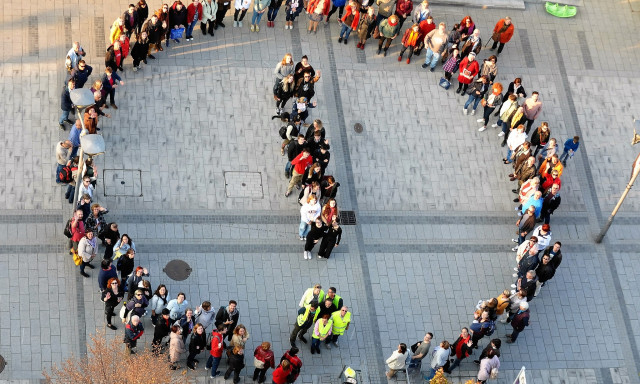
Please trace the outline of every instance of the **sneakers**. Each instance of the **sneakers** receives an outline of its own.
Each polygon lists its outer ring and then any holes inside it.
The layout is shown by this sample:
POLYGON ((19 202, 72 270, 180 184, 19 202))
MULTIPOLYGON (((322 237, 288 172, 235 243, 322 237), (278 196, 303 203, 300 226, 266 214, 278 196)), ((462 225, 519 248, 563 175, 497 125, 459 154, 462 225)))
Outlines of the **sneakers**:
POLYGON ((484 122, 484 118, 479 118, 481 119, 477 119, 478 124, 479 123, 484 122))
POLYGON ((468 115, 468 111, 467 108, 463 108, 463 113, 464 115, 468 115))
POLYGON ((306 338, 304 336, 300 335, 298 337, 299 341, 300 339, 303 343, 307 344, 308 342, 306 338))
POLYGON ((238 21, 234 21, 233 26, 234 27, 238 27, 238 21))
POLYGON ((63 123, 59 123, 59 129, 63 131, 67 130, 66 129, 65 125, 63 123))
POLYGON ((516 288, 518 287, 514 284, 511 284, 510 287, 512 288, 516 288))
POLYGON ((476 111, 474 108, 471 112, 472 117, 474 114, 475 116, 476 111))
POLYGON ((258 32, 260 31, 259 25, 255 25, 255 31, 258 32))
POLYGON ((340 37, 339 36, 338 43, 342 43, 343 39, 344 38, 340 37))
POLYGON ((323 260, 323 257, 319 255, 317 255, 317 258, 321 260, 322 258, 323 260))
POLYGON ((117 327, 111 324, 107 324, 107 327, 113 330, 117 330, 117 327))
POLYGON ((511 249, 513 252, 517 252, 518 247, 514 247, 511 249))
POLYGON ((255 26, 253 25, 252 24, 250 28, 251 32, 255 32, 255 26))
POLYGON ((339 347, 339 343, 338 345, 337 341, 333 341, 332 343, 337 349, 339 347))
MULTIPOLYGON (((302 241, 305 239, 303 237, 299 237, 299 240, 302 241)), ((306 256, 306 254, 304 255, 306 256)), ((305 258, 306 258, 307 257, 305 257, 305 258)))
POLYGON ((243 26, 243 25, 242 21, 238 21, 238 27, 242 28, 243 26))
POLYGON ((133 67, 133 71, 136 72, 139 70, 139 67, 133 67))
POLYGON ((513 273, 515 274, 512 274, 512 277, 517 277, 517 273, 513 273))
MULTIPOLYGON (((502 137, 506 134, 505 133, 501 131, 501 132, 498 133, 498 137, 502 137)), ((493 128, 493 125, 492 126, 493 128)))
POLYGON ((491 127, 494 128, 498 127, 498 125, 496 124, 492 124, 491 127))
MULTIPOLYGON (((514 243, 518 243, 518 239, 513 238, 510 240, 514 243)), ((517 270, 515 267, 514 270, 517 270)))
POLYGON ((514 267, 513 270, 517 272, 518 270, 519 269, 514 267))
POLYGON ((276 107, 275 109, 275 113, 276 115, 280 115, 280 108, 276 107))
POLYGON ((478 131, 481 132, 482 132, 486 130, 486 126, 483 126, 479 128, 478 131))
POLYGON ((435 70, 432 66, 429 70, 430 72, 434 72, 435 70))
POLYGON ((304 251, 303 253, 303 257, 306 261, 308 258, 308 253, 309 253, 308 251, 304 251))

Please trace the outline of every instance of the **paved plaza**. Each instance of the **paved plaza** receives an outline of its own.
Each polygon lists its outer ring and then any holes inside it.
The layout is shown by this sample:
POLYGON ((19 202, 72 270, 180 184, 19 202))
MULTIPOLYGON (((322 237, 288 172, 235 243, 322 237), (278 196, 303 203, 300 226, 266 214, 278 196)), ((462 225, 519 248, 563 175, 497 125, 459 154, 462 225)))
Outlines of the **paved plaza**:
MULTIPOLYGON (((291 31, 283 29, 283 11, 271 29, 263 21, 260 33, 249 32, 250 13, 243 29, 233 28, 230 14, 212 38, 194 30, 194 41, 173 44, 135 74, 128 58, 112 117, 99 120, 108 151, 96 159, 100 175, 96 199, 137 245, 137 263, 149 267, 152 287, 165 282, 172 296, 183 290, 192 306, 209 299, 216 307, 236 298, 241 320, 251 334, 247 350, 251 351, 262 341, 270 341, 278 359, 286 348, 301 294, 315 283, 336 287, 353 314, 352 326, 340 340, 340 348, 313 355, 303 346, 301 383, 334 384, 344 363, 362 371, 364 384, 384 384, 384 361, 401 341, 410 345, 431 331, 435 342, 456 339, 461 327, 469 326, 476 302, 499 294, 513 282, 514 253, 510 251, 517 217, 497 129, 478 132, 477 117, 462 115, 463 98, 437 86, 442 73, 421 70, 424 53, 408 65, 397 61, 399 38, 384 58, 370 39, 364 51, 356 50, 354 35, 348 45, 338 44, 339 27, 336 21, 308 36, 303 15, 291 31), (357 224, 343 226, 343 240, 329 261, 304 260, 298 236, 299 207, 294 197, 285 198, 284 158, 280 154, 279 121, 273 120, 272 69, 287 51, 298 61, 304 53, 322 76, 316 87, 317 108, 310 115, 325 122, 332 155, 328 171, 339 181, 338 208, 355 212, 357 224), (173 282, 162 269, 172 259, 184 260, 193 268, 189 279, 173 282), (353 130, 356 122, 365 127, 360 134, 353 130)), ((631 191, 602 245, 593 241, 624 189, 640 146, 630 147, 634 118, 640 118, 638 66, 640 59, 640 16, 627 1, 585 0, 574 19, 557 19, 546 13, 542 2, 526 2, 524 11, 443 5, 434 0, 430 6, 436 22, 452 24, 471 14, 486 43, 497 20, 510 15, 516 32, 499 59, 497 80, 506 85, 520 75, 528 93, 537 89, 544 104, 541 118, 560 142, 578 134, 582 144, 562 175, 562 204, 551 220, 553 239, 562 241, 564 260, 556 275, 531 304, 531 324, 513 345, 503 343, 499 384, 511 383, 523 365, 531 383, 640 383, 640 184, 631 191)), ((65 78, 64 57, 74 40, 80 41, 94 70, 91 81, 102 74, 109 27, 125 9, 129 1, 7 1, 0 13, 0 88, 3 100, 0 166, 0 318, 0 355, 7 361, 0 383, 37 383, 52 364, 85 353, 88 337, 100 329, 120 341, 124 329, 107 330, 94 269, 89 279, 81 278, 67 251, 63 228, 72 210, 55 180, 55 144, 69 134, 58 129, 61 88, 65 78)), ((450 376, 455 384, 476 376, 477 368, 470 357, 450 376)), ((223 383, 222 378, 212 379, 201 369, 186 374, 199 383, 223 383)), ((241 382, 251 383, 252 363, 249 355, 241 382)), ((143 344, 151 344, 153 328, 146 318, 143 344)), ((499 323, 494 337, 504 337, 512 328, 499 323)), ((149 0, 152 11, 160 7, 160 0, 149 0)))

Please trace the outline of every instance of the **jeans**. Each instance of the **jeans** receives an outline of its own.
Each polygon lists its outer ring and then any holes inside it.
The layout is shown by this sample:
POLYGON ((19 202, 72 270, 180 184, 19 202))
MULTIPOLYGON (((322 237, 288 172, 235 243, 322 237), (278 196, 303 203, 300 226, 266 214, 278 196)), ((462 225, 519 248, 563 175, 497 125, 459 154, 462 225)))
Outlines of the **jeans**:
POLYGON ((343 23, 340 34, 340 38, 343 38, 344 36, 344 40, 347 40, 352 30, 351 27, 343 23))
POLYGON ((253 11, 251 24, 254 25, 255 25, 259 24, 262 17, 264 13, 260 13, 255 11, 253 11))
POLYGON ((448 371, 449 371, 449 373, 454 370, 454 369, 460 365, 461 359, 458 359, 457 356, 454 360, 453 364, 452 362, 451 364, 448 371))
MULTIPOLYGON (((111 89, 107 91, 107 93, 109 97, 110 103, 111 105, 115 104, 114 98, 115 100, 115 94, 116 90, 115 88, 111 88, 111 89)), ((106 97, 105 98, 106 100, 106 97)))
POLYGON ((321 340, 318 338, 313 337, 312 339, 311 348, 312 350, 316 349, 319 350, 320 346, 321 340))
POLYGON ((433 52, 429 47, 426 52, 425 65, 429 65, 431 68, 435 68, 439 59, 440 59, 441 55, 442 54, 438 53, 433 52))
POLYGON ((60 125, 61 124, 63 124, 65 120, 68 120, 69 118, 70 111, 67 111, 63 110, 59 120, 60 125))
POLYGON ((218 357, 213 357, 211 354, 206 364, 206 369, 211 368, 211 376, 217 376, 217 369, 222 358, 218 357))
POLYGON ((464 110, 465 108, 466 110, 473 101, 473 110, 477 110, 476 109, 482 97, 480 96, 475 95, 475 92, 470 95, 469 95, 468 99, 464 105, 464 110))
POLYGON ((483 114, 484 122, 484 126, 486 127, 488 123, 491 114, 495 109, 495 107, 491 107, 485 106, 484 109, 483 114))
POLYGON ((522 244, 526 239, 526 233, 525 236, 522 236, 522 232, 518 231, 518 246, 522 244))
POLYGON ((563 152, 559 158, 560 161, 564 164, 568 158, 569 156, 569 151, 563 150, 563 152))
POLYGON ((79 267, 82 274, 85 273, 85 267, 91 263, 87 262, 82 261, 82 262, 79 267))
POLYGON ((414 53, 414 51, 415 47, 411 46, 404 46, 404 44, 401 50, 399 55, 402 56, 403 56, 404 52, 408 49, 409 49, 409 52, 408 59, 412 59, 411 58, 414 53))
POLYGON ((509 163, 513 162, 511 160, 511 156, 512 152, 511 149, 507 148, 507 153, 506 158, 508 163, 509 163))
POLYGON ((279 10, 279 8, 269 8, 268 12, 267 10, 267 15, 268 21, 274 21, 276 17, 279 10))
POLYGON ((434 368, 430 368, 428 374, 427 374, 423 377, 427 382, 431 380, 435 375, 436 371, 434 368))
POLYGON ((287 178, 291 178, 291 174, 292 172, 293 166, 289 160, 285 166, 285 174, 287 178))
POLYGON ((194 18, 194 19, 191 24, 188 25, 186 31, 186 36, 187 38, 191 38, 192 36, 193 30, 195 26, 198 22, 198 20, 194 18))
POLYGON ((304 238, 305 237, 306 237, 309 232, 311 228, 311 225, 306 223, 305 221, 301 221, 299 227, 299 236, 304 238))

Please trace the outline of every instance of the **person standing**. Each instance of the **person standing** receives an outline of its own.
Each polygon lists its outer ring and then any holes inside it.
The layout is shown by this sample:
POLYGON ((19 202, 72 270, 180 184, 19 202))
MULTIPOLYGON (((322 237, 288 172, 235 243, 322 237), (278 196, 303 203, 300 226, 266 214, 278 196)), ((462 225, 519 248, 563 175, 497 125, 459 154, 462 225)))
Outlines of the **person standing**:
POLYGON ((363 50, 366 42, 369 36, 368 32, 371 26, 375 21, 375 11, 373 7, 369 7, 364 13, 361 8, 359 23, 357 27, 358 42, 357 47, 363 50))
POLYGON ((407 347, 405 343, 400 343, 397 350, 395 350, 389 358, 385 362, 387 365, 388 371, 385 373, 388 380, 394 377, 397 371, 404 368, 406 359, 407 359, 408 355, 407 347))
POLYGON ((473 107, 471 113, 472 116, 475 115, 477 107, 480 102, 484 97, 490 87, 489 81, 486 76, 480 76, 472 85, 467 92, 469 96, 463 107, 463 114, 467 116, 469 107, 473 102, 473 107))
POLYGON ((482 122, 483 126, 478 129, 479 132, 486 130, 487 125, 492 112, 502 104, 502 84, 498 82, 492 84, 492 93, 486 93, 481 103, 483 107, 483 117, 476 122, 482 122))
MULTIPOLYGON (((306 236, 306 240, 304 248, 304 258, 309 260, 313 258, 311 252, 315 246, 325 234, 327 228, 319 217, 316 218, 314 223, 311 227, 306 236)), ((319 256, 317 257, 320 259, 323 257, 319 256)))
POLYGON ((360 14, 358 3, 352 0, 350 0, 346 13, 340 20, 342 26, 338 42, 344 42, 345 45, 348 44, 348 39, 352 31, 356 30, 359 22, 360 14))
POLYGON ((80 89, 78 88, 82 88, 87 81, 92 72, 93 68, 87 64, 83 58, 78 64, 77 67, 72 70, 68 78, 75 80, 75 88, 80 89))
POLYGON ((134 350, 137 345, 137 341, 144 333, 144 328, 142 323, 138 315, 133 315, 125 327, 125 332, 124 341, 128 354, 135 354, 134 350))
POLYGON ((338 246, 341 240, 342 230, 337 221, 338 220, 333 220, 331 225, 327 231, 324 235, 322 239, 318 253, 318 257, 329 259, 331 255, 333 248, 338 246))
MULTIPOLYGON (((319 319, 316 321, 312 335, 311 354, 317 353, 320 354, 321 352, 320 347, 320 343, 327 340, 332 334, 332 330, 333 324, 331 320, 330 321, 331 315, 329 314, 324 314, 321 319, 319 319)), ((326 343, 327 348, 330 348, 329 344, 326 343)))
MULTIPOLYGON (((281 366, 285 361, 289 363, 291 367, 291 371, 285 376, 287 378, 282 383, 286 382, 289 383, 294 383, 297 379, 301 369, 302 365, 302 361, 297 355, 299 351, 298 348, 293 347, 282 356, 280 360, 281 366)), ((274 380, 275 384, 280 384, 280 383, 274 380)), ((274 372, 274 379, 275 377, 275 370, 274 372)))
POLYGON ((477 360, 473 360, 475 364, 480 365, 482 359, 483 360, 488 355, 489 351, 493 351, 494 355, 498 357, 500 357, 500 353, 501 341, 499 338, 494 338, 496 339, 492 339, 490 343, 485 347, 481 353, 481 354, 477 360))
POLYGON ((171 333, 171 328, 173 323, 169 317, 170 313, 169 309, 164 308, 160 313, 155 324, 154 333, 152 344, 152 348, 156 354, 160 352, 163 339, 171 333))
MULTIPOLYGON (((412 15, 413 7, 413 0, 397 0, 396 6, 395 13, 399 20, 399 29, 401 29, 405 21, 408 17, 412 15)), ((420 24, 418 22, 414 24, 420 24)))
POLYGON ((320 312, 318 308, 318 302, 312 301, 310 304, 306 305, 298 310, 298 314, 294 328, 290 336, 290 343, 292 347, 297 347, 295 342, 297 338, 306 344, 307 340, 304 335, 310 327, 314 324, 317 317, 320 312))
POLYGON ((339 10, 338 19, 339 23, 342 24, 342 20, 344 12, 344 9, 347 1, 345 0, 334 0, 336 1, 331 1, 332 4, 331 9, 328 14, 325 21, 325 24, 329 24, 329 20, 332 15, 337 11, 339 10))
POLYGON ((69 115, 73 108, 73 104, 70 97, 70 93, 75 87, 75 82, 72 78, 67 81, 67 85, 63 87, 61 95, 61 108, 62 112, 59 121, 59 128, 64 131, 66 128, 64 122, 71 124, 74 122, 69 119, 69 115))
MULTIPOLYGON (((188 25, 187 20, 187 10, 184 6, 180 0, 176 0, 173 4, 169 10, 169 26, 170 30, 176 30, 181 28, 185 28, 186 25, 188 25)), ((177 38, 172 39, 177 43, 181 41, 177 38)), ((169 40, 167 40, 167 46, 169 46, 169 40)), ((168 36, 170 37, 170 32, 168 36)))
POLYGON ((555 269, 551 261, 551 257, 548 255, 543 255, 541 262, 536 269, 536 275, 538 276, 538 280, 536 286, 536 290, 534 294, 534 297, 538 295, 540 291, 542 286, 544 286, 546 282, 553 278, 555 274, 555 269))
POLYGON ((525 240, 527 236, 535 227, 536 220, 535 213, 535 206, 530 206, 527 210, 516 222, 518 238, 513 238, 511 242, 517 243, 519 247, 525 240))
POLYGON ((430 364, 430 370, 426 376, 422 377, 427 381, 429 381, 435 376, 436 372, 442 369, 448 361, 450 353, 450 343, 445 340, 439 344, 439 346, 435 347, 432 353, 432 358, 430 364))
MULTIPOLYGON (((424 44, 427 48, 426 56, 424 64, 421 65, 423 69, 430 67, 429 71, 434 72, 437 64, 447 45, 448 37, 446 30, 446 24, 442 21, 438 26, 438 27, 427 34, 424 39, 424 44)), ((463 58, 463 62, 467 60, 463 58)), ((479 68, 478 66, 476 73, 479 68)), ((473 57, 475 58, 475 53, 473 57)))
POLYGON ((215 29, 217 30, 218 26, 225 28, 225 23, 224 25, 223 20, 227 12, 231 7, 231 0, 217 0, 218 5, 218 9, 216 13, 214 28, 215 29))
POLYGON ((233 336, 233 332, 238 323, 239 317, 239 311, 237 308, 237 302, 234 300, 229 300, 227 307, 221 306, 218 311, 215 318, 215 323, 216 327, 221 324, 225 326, 227 330, 227 339, 231 340, 233 336))
POLYGON ((173 322, 180 320, 186 311, 189 306, 189 304, 186 299, 186 295, 182 292, 180 292, 175 299, 170 300, 166 307, 170 312, 170 317, 173 322))
POLYGON ((526 133, 528 134, 534 122, 537 118, 542 110, 542 103, 539 99, 539 93, 536 91, 534 91, 529 98, 526 99, 522 106, 523 108, 524 117, 526 122, 526 133))
POLYGON ((255 0, 254 3, 252 17, 251 26, 250 28, 251 32, 259 32, 260 29, 259 26, 262 16, 268 11, 272 0, 255 0))
POLYGON ((491 378, 496 378, 492 372, 498 372, 500 366, 500 362, 494 351, 490 350, 485 358, 481 360, 480 365, 479 371, 477 377, 479 384, 484 384, 491 378))
POLYGON ((120 288, 119 280, 115 277, 111 277, 107 282, 106 287, 102 293, 102 300, 105 305, 105 315, 107 323, 107 327, 113 330, 117 330, 116 326, 112 324, 112 319, 115 314, 115 307, 122 301, 124 293, 120 288))
POLYGON ((221 360, 224 349, 224 335, 226 334, 227 330, 224 324, 218 324, 215 329, 212 333, 210 355, 207 362, 205 366, 206 369, 211 369, 211 373, 210 378, 214 378, 221 373, 217 369, 221 360))
POLYGON ((97 246, 96 239, 92 231, 87 231, 84 236, 78 243, 78 255, 83 259, 79 267, 81 275, 86 278, 90 277, 85 271, 85 267, 88 267, 92 269, 96 268, 90 263, 95 257, 97 253, 97 246))
POLYGON ((111 278, 117 278, 117 271, 114 265, 112 264, 110 259, 103 259, 101 262, 101 268, 99 272, 98 279, 98 285, 101 292, 102 293, 109 287, 109 283, 108 283, 111 278))
POLYGON ((253 375, 253 381, 258 381, 258 383, 264 383, 266 379, 266 373, 269 368, 275 368, 274 352, 271 349, 271 344, 268 342, 263 342, 254 350, 254 363, 255 369, 253 375))
POLYGON ((497 22, 493 30, 492 38, 494 42, 490 50, 494 50, 498 47, 497 55, 499 55, 502 51, 506 43, 509 42, 513 35, 514 31, 514 25, 513 25, 510 17, 506 17, 497 22))
POLYGON ((328 14, 330 10, 331 6, 331 0, 309 0, 307 7, 307 12, 309 16, 309 23, 307 33, 313 32, 315 34, 317 33, 317 29, 318 23, 324 19, 328 14))
MULTIPOLYGON (((320 216, 321 210, 320 206, 315 195, 311 194, 308 198, 306 203, 301 206, 300 210, 301 220, 299 226, 299 238, 301 242, 307 240, 307 236, 311 228, 311 224, 320 216)), ((310 253, 308 255, 309 260, 311 258, 310 253)))
POLYGON ((338 338, 346 332, 349 328, 351 321, 351 312, 349 312, 347 306, 343 306, 339 311, 335 311, 331 316, 331 320, 333 325, 331 335, 326 341, 327 347, 331 343, 335 348, 339 347, 338 342, 338 338))
POLYGON ((283 359, 278 367, 274 371, 272 375, 272 384, 283 384, 296 382, 294 378, 291 382, 290 377, 294 368, 291 363, 283 357, 283 359))
POLYGON ((406 30, 403 36, 402 41, 402 47, 397 61, 402 61, 404 52, 409 48, 409 54, 406 63, 409 64, 411 60, 411 58, 419 43, 420 30, 419 30, 419 24, 415 24, 406 30))
POLYGON ((566 166, 566 162, 568 158, 572 158, 579 147, 579 136, 574 136, 573 139, 567 139, 564 144, 563 152, 559 159, 564 166, 566 166))
POLYGON ((124 33, 129 39, 133 33, 136 29, 138 25, 139 21, 139 17, 134 4, 129 4, 127 11, 124 12, 121 18, 123 22, 122 25, 124 33))
POLYGON ((234 346, 231 355, 229 356, 228 363, 228 367, 223 377, 226 381, 231 375, 232 372, 234 376, 233 379, 233 383, 236 384, 240 382, 240 371, 245 367, 244 358, 244 349, 239 346, 234 346))
POLYGON ((544 252, 543 255, 549 255, 551 259, 551 263, 556 271, 560 265, 562 261, 562 257, 561 248, 562 245, 560 241, 556 241, 553 246, 549 246, 544 252))
POLYGON ((535 150, 534 151, 533 156, 536 156, 541 149, 545 147, 550 137, 550 133, 549 127, 547 122, 542 122, 540 126, 532 133, 531 144, 535 146, 535 150))
POLYGON ((86 54, 85 50, 83 49, 78 41, 74 41, 71 48, 68 52, 66 58, 66 65, 68 72, 70 72, 78 67, 79 62, 86 54))
POLYGON ((512 343, 516 341, 519 333, 523 331, 525 327, 529 325, 529 320, 530 316, 529 309, 529 302, 521 302, 519 308, 519 309, 516 313, 512 319, 511 323, 513 330, 511 334, 507 336, 507 343, 512 343))
POLYGON ((269 7, 267 13, 267 27, 271 27, 271 28, 275 27, 274 21, 279 11, 279 10, 282 6, 284 0, 272 0, 269 5, 269 7))
MULTIPOLYGON (((472 82, 474 78, 479 72, 479 65, 476 59, 476 54, 472 52, 460 62, 458 80, 459 84, 456 93, 458 93, 462 96, 466 93, 467 89, 472 82)), ((428 56, 428 50, 427 53, 428 56)))
POLYGON ((299 307, 302 308, 314 301, 318 303, 323 302, 325 294, 320 284, 315 284, 312 288, 308 288, 303 295, 299 303, 299 307))
POLYGON ((203 325, 198 323, 194 326, 191 338, 189 344, 188 355, 186 364, 189 369, 194 370, 196 369, 196 366, 199 362, 195 357, 199 354, 206 349, 207 339, 203 325))
POLYGON ((170 338, 169 345, 169 365, 171 370, 176 370, 180 367, 177 363, 180 358, 180 355, 186 352, 184 341, 184 336, 182 336, 183 329, 179 326, 174 324, 171 328, 170 338))
POLYGON ((299 186, 302 180, 302 178, 307 167, 311 165, 313 159, 308 148, 304 148, 301 153, 294 158, 291 162, 293 166, 292 176, 289 184, 285 193, 285 197, 288 197, 291 193, 292 189, 299 186))
POLYGON ((413 12, 412 19, 413 23, 415 23, 419 24, 423 21, 427 19, 431 14, 431 12, 429 6, 428 0, 422 0, 421 4, 417 7, 415 8, 413 12))
POLYGON ((422 361, 429 351, 430 347, 430 343, 434 335, 430 332, 427 332, 424 337, 422 341, 418 341, 414 346, 411 347, 413 354, 410 358, 408 368, 415 368, 420 366, 422 361), (415 350, 412 349, 415 345, 415 350))
MULTIPOLYGON (((538 240, 537 244, 539 251, 539 256, 551 243, 552 235, 551 230, 549 224, 543 224, 535 228, 531 236, 535 236, 538 240)), ((534 267, 530 269, 535 269, 534 267)), ((543 204, 544 206, 544 201, 543 204)))
POLYGON ((201 30, 203 35, 206 35, 208 33, 212 36, 214 36, 215 17, 218 9, 218 5, 217 1, 213 0, 203 0, 202 5, 203 14, 201 21, 201 30), (208 23, 208 28, 206 27, 208 23))
POLYGON ((235 0, 234 3, 235 8, 234 15, 234 27, 243 27, 242 21, 246 14, 251 3, 251 0, 235 0))
MULTIPOLYGON (((391 43, 397 36, 399 32, 398 18, 396 15, 392 15, 387 18, 383 18, 378 27, 379 31, 379 40, 377 54, 381 53, 383 49, 383 43, 384 45, 384 56, 386 56, 389 47, 391 43)), ((380 18, 380 15, 377 16, 380 18)))
POLYGON ((452 346, 452 351, 455 356, 453 363, 444 371, 450 375, 454 369, 460 365, 461 361, 470 356, 473 352, 471 336, 467 328, 466 327, 461 329, 461 334, 452 346))
POLYGON ((123 71, 123 67, 122 67, 125 55, 122 49, 120 41, 115 41, 107 50, 105 56, 105 66, 111 69, 114 74, 118 70, 123 71))
POLYGON ((64 167, 70 165, 71 161, 71 157, 70 157, 72 149, 72 144, 70 140, 64 140, 66 141, 61 141, 57 143, 56 148, 56 156, 57 166, 55 176, 56 174, 56 183, 60 183, 62 182, 60 178, 60 173, 64 167))
POLYGON ((187 8, 187 20, 186 41, 193 41, 193 31, 197 23, 202 20, 203 14, 203 7, 199 0, 192 0, 192 2, 187 8))
POLYGON ((143 31, 140 35, 139 39, 134 44, 132 49, 131 54, 133 61, 133 71, 137 72, 139 69, 140 62, 147 64, 147 57, 151 58, 152 55, 149 55, 150 45, 147 32, 143 31))

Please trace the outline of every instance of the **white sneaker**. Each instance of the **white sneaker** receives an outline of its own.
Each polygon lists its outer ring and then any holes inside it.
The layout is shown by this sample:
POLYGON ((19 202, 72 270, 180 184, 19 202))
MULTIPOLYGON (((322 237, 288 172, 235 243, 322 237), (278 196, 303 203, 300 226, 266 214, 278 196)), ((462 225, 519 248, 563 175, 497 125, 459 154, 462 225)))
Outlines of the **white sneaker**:
POLYGON ((463 113, 464 115, 468 115, 468 110, 465 108, 463 108, 463 113))
POLYGON ((498 133, 498 137, 502 137, 506 134, 505 133, 501 131, 501 132, 498 133))
POLYGON ((518 270, 519 269, 514 267, 513 270, 517 272, 518 270))
POLYGON ((234 20, 233 27, 238 27, 238 23, 239 22, 235 21, 234 20))
POLYGON ((518 248, 519 247, 516 247, 512 248, 513 253, 514 252, 517 252, 518 248))
POLYGON ((305 250, 303 253, 303 257, 306 261, 307 257, 307 253, 305 250))
POLYGON ((486 130, 486 126, 482 126, 484 127, 481 127, 477 130, 480 132, 482 132, 486 130))
POLYGON ((517 277, 517 274, 515 273, 511 275, 513 276, 511 277, 517 277))
MULTIPOLYGON (((518 243, 518 239, 513 238, 510 240, 514 243, 518 243)), ((517 270, 515 267, 514 270, 517 270)))
POLYGON ((471 113, 472 116, 475 115, 476 111, 474 108, 471 113))
POLYGON ((243 27, 243 25, 242 21, 238 21, 238 27, 241 27, 239 28, 243 27))
POLYGON ((498 127, 498 125, 496 124, 492 124, 491 127, 494 128, 498 127))
POLYGON ((511 284, 511 288, 516 288, 516 285, 515 284, 511 284))
POLYGON ((484 118, 479 118, 481 119, 477 119, 477 123, 478 122, 481 123, 479 122, 484 122, 484 118))
POLYGON ((511 295, 514 295, 516 292, 516 290, 511 290, 510 294, 511 292, 511 295))
POLYGON ((500 320, 499 319, 500 323, 506 324, 507 323, 507 319, 505 318, 500 320))

